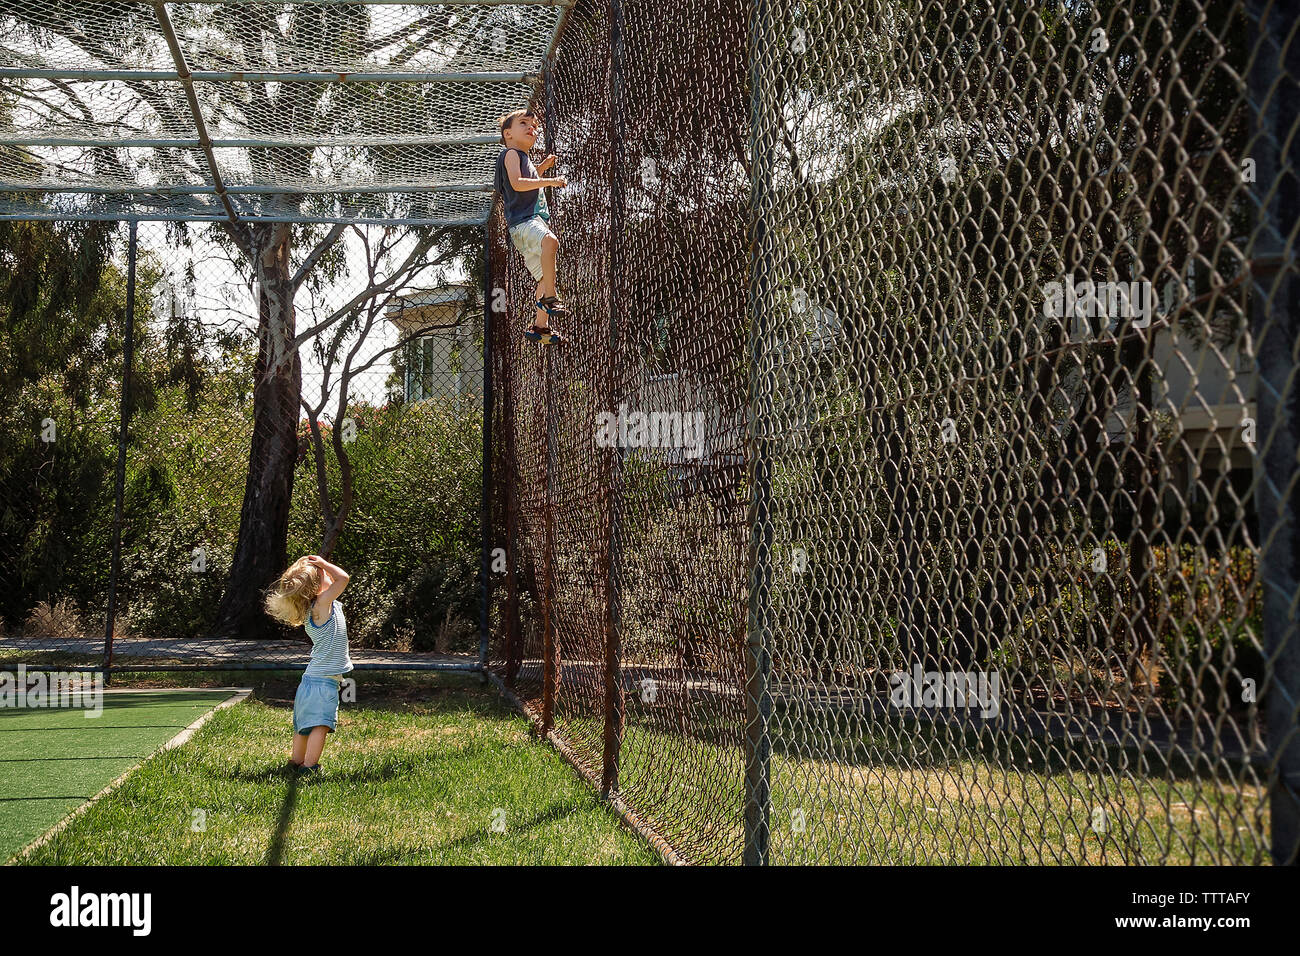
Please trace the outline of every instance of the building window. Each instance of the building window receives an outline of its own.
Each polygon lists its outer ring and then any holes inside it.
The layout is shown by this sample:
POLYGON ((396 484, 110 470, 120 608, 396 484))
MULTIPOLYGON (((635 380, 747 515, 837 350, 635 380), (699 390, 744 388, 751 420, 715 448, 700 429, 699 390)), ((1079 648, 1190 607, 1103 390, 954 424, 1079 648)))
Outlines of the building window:
POLYGON ((406 372, 406 397, 408 402, 424 401, 433 396, 434 356, 433 351, 434 343, 431 337, 422 337, 411 341, 407 345, 406 372))

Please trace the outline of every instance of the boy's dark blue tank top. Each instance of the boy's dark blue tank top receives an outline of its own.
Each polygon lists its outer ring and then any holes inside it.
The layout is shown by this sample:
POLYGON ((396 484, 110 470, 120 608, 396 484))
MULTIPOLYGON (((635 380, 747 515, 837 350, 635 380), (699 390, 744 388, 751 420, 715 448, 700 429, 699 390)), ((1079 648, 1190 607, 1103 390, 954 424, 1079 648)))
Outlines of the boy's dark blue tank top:
MULTIPOLYGON (((516 191, 510 183, 508 174, 505 167, 505 158, 510 149, 503 149, 496 160, 495 187, 503 199, 505 220, 508 226, 513 226, 537 215, 545 220, 549 220, 549 211, 543 189, 523 191, 516 191)), ((525 152, 515 149, 520 158, 520 175, 524 178, 539 178, 536 169, 525 152)))

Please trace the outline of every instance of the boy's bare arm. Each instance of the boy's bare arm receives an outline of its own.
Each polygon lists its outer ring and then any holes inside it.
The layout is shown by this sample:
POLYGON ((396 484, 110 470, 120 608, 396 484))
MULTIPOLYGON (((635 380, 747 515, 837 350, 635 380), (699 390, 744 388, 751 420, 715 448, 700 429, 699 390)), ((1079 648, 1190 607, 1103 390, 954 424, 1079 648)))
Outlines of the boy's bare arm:
MULTIPOLYGON (((540 178, 522 177, 521 172, 519 158, 516 152, 512 150, 506 154, 505 164, 507 173, 512 187, 517 191, 530 191, 546 187, 557 186, 562 187, 568 184, 564 177, 540 178)), ((544 164, 548 169, 550 164, 544 164)))

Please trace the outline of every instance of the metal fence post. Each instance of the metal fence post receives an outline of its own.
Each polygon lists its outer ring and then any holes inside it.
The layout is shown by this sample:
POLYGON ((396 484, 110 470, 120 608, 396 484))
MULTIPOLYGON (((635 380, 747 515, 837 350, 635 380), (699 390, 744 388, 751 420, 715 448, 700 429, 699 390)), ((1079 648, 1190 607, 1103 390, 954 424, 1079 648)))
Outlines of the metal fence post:
POLYGON ((1300 216, 1300 187, 1295 176, 1300 164, 1300 111, 1292 92, 1300 77, 1300 45, 1292 36, 1283 53, 1278 43, 1290 30, 1278 7, 1263 0, 1253 0, 1248 4, 1254 54, 1248 80, 1250 98, 1260 111, 1252 149, 1261 202, 1253 252, 1256 264, 1251 320, 1258 365, 1258 430, 1261 451, 1256 461, 1265 656, 1272 666, 1263 694, 1271 769, 1270 782, 1271 851, 1275 864, 1300 863, 1300 641, 1295 604, 1300 585, 1300 530, 1296 527, 1297 455, 1300 450, 1300 384, 1296 380, 1295 358, 1300 330, 1300 273, 1286 242, 1300 216))
MULTIPOLYGON (((604 715, 602 788, 606 794, 619 788, 620 760, 625 718, 625 704, 622 685, 621 610, 619 604, 618 576, 620 563, 618 493, 621 483, 623 448, 608 448, 610 468, 606 489, 608 516, 605 563, 605 633, 603 686, 604 715)), ((609 282, 609 353, 611 359, 619 354, 619 281, 622 273, 621 242, 624 219, 623 164, 623 10, 621 0, 610 0, 610 52, 609 125, 611 164, 609 282)), ((619 395, 617 368, 611 361, 610 382, 611 411, 617 411, 619 395)))
POLYGON ((483 682, 487 679, 492 562, 491 553, 493 511, 492 507, 493 483, 492 454, 493 379, 492 318, 492 255, 490 221, 484 225, 483 238, 484 271, 483 288, 483 391, 481 523, 482 542, 481 571, 482 602, 480 628, 479 665, 483 682))
POLYGON ((544 398, 543 402, 545 458, 545 487, 543 503, 543 571, 541 584, 543 611, 543 671, 542 722, 541 732, 544 737, 553 728, 555 703, 558 691, 558 651, 555 634, 553 606, 554 546, 553 490, 554 485, 555 418, 552 391, 552 363, 550 346, 542 346, 541 352, 544 398))
POLYGON ((750 219, 751 257, 748 307, 749 331, 748 438, 752 477, 748 521, 750 535, 748 561, 750 574, 748 597, 745 664, 745 778, 743 862, 747 865, 768 864, 771 822, 770 758, 771 754, 770 725, 772 702, 768 684, 771 666, 770 643, 770 603, 772 552, 770 437, 765 413, 769 402, 765 372, 765 344, 771 295, 772 239, 768 221, 773 207, 772 158, 776 145, 772 112, 766 98, 771 77, 766 60, 774 45, 769 0, 755 0, 750 23, 751 151, 750 219))
POLYGON ((506 552, 506 594, 503 625, 505 652, 504 669, 506 683, 513 687, 521 667, 523 654, 519 616, 518 567, 517 543, 519 502, 514 386, 510 376, 510 369, 503 364, 503 377, 501 392, 504 479, 503 490, 504 529, 506 552))
POLYGON ((121 546, 128 430, 130 415, 130 395, 134 353, 134 322, 138 221, 132 220, 129 224, 128 257, 124 339, 123 376, 121 386, 119 439, 115 483, 115 497, 111 563, 109 581, 103 668, 105 683, 110 679, 117 600, 117 590, 121 561, 121 546))

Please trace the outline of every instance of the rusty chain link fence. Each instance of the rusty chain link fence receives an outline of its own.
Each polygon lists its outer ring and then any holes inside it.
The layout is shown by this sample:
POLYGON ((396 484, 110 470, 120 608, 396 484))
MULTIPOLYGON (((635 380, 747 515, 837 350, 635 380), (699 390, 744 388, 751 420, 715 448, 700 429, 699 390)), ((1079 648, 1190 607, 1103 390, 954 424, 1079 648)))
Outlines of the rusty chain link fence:
POLYGON ((431 666, 490 637, 490 667, 565 754, 674 860, 758 863, 1295 863, 1300 849, 1300 541, 1297 534, 1300 56, 1293 10, 1268 0, 988 3, 583 0, 490 2, 20 0, 0 6, 0 394, 0 665, 272 667, 303 660, 303 646, 271 633, 255 597, 294 551, 327 551, 353 571, 350 632, 375 667, 431 666), (568 344, 526 344, 535 287, 490 200, 498 114, 529 100, 568 186, 550 190, 568 344))
POLYGON ((668 6, 640 0, 583 0, 566 12, 533 105, 568 185, 550 191, 570 343, 537 348, 521 339, 535 289, 498 216, 491 223, 492 666, 566 754, 669 854, 688 861, 770 863, 1295 863, 1300 842, 1300 641, 1297 637, 1297 239, 1300 51, 1293 12, 1273 3, 797 3, 784 0, 704 0, 668 6))

